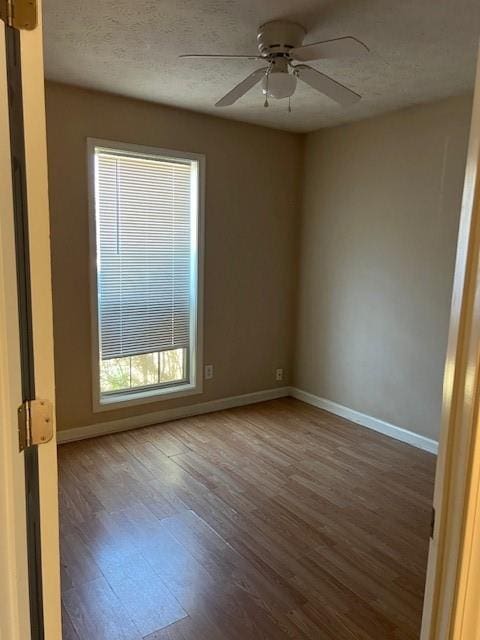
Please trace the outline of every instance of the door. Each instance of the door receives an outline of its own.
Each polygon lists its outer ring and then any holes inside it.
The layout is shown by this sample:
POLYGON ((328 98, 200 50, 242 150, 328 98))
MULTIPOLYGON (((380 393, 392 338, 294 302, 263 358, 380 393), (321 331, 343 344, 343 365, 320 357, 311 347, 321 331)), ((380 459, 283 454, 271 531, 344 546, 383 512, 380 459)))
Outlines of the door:
POLYGON ((61 638, 59 572, 57 473, 54 421, 28 411, 29 405, 24 405, 23 415, 31 415, 33 427, 42 426, 45 443, 19 450, 18 409, 23 403, 40 399, 46 401, 41 411, 51 403, 53 417, 54 387, 52 312, 44 94, 41 17, 41 5, 36 6, 37 20, 35 28, 33 0, 0 0, 0 111, 0 448, 0 639, 5 640, 56 640, 61 638), (53 431, 53 438, 47 442, 50 427, 53 431))

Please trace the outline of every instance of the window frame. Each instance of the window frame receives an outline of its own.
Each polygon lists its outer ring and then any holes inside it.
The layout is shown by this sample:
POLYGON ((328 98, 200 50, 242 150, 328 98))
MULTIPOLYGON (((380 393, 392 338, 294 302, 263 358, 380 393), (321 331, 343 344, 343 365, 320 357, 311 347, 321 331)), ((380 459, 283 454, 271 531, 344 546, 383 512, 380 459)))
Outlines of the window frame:
POLYGON ((205 215, 205 155, 201 154, 89 137, 87 141, 88 212, 89 218, 89 260, 91 339, 92 404, 94 413, 137 405, 146 404, 203 393, 203 308, 204 286, 204 237, 205 215), (112 394, 102 394, 100 388, 98 293, 97 268, 97 241, 95 187, 95 148, 102 148, 136 154, 175 159, 189 160, 196 163, 198 174, 196 199, 197 203, 196 230, 196 260, 194 260, 194 278, 196 289, 192 305, 192 314, 194 319, 191 330, 191 343, 195 347, 190 349, 190 355, 187 359, 189 368, 189 383, 168 383, 164 386, 145 389, 120 391, 112 394))

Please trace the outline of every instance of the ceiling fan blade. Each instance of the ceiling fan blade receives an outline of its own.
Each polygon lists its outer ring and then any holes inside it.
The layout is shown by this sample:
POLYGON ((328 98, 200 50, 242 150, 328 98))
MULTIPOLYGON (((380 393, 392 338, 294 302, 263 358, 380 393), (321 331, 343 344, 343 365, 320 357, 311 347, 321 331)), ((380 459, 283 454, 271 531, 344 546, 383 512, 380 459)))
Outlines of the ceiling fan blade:
POLYGON ((339 38, 310 44, 292 49, 289 53, 294 60, 303 61, 308 61, 329 58, 354 57, 368 53, 369 49, 366 45, 354 37, 348 36, 339 38))
POLYGON ((239 55, 233 54, 229 55, 219 54, 184 54, 179 56, 179 58, 188 58, 209 59, 207 58, 214 59, 245 59, 252 60, 263 59, 262 56, 256 55, 255 54, 251 55, 239 55))
POLYGON ((329 77, 306 65, 295 65, 295 71, 300 79, 318 91, 324 94, 336 102, 343 106, 349 106, 359 101, 361 96, 329 77))
POLYGON ((214 105, 217 107, 229 106, 233 104, 241 97, 251 89, 254 85, 258 83, 265 74, 268 68, 267 67, 258 69, 245 78, 243 81, 238 84, 214 105))

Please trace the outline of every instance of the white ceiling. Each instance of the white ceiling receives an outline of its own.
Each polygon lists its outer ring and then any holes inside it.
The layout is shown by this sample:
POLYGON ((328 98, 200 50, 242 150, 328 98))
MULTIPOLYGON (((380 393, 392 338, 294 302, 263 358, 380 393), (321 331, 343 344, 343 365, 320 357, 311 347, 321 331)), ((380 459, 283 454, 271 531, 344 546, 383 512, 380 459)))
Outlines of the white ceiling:
POLYGON ((46 74, 49 79, 287 130, 306 131, 363 118, 397 108, 466 92, 472 88, 480 26, 480 1, 474 0, 44 0, 46 74), (301 23, 307 30, 306 43, 352 34, 367 44, 372 52, 365 58, 311 63, 315 67, 363 95, 362 101, 353 107, 341 108, 305 85, 298 88, 292 101, 293 113, 287 113, 287 100, 273 101, 266 110, 258 85, 232 107, 214 108, 214 102, 260 65, 262 61, 199 61, 178 59, 181 53, 256 53, 256 29, 262 22, 285 17, 301 23))

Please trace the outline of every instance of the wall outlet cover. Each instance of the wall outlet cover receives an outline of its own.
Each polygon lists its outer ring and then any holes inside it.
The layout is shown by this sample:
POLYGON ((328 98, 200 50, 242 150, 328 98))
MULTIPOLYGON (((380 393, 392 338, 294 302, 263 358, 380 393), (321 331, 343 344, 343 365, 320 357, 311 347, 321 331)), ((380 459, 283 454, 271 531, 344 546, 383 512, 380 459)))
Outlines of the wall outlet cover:
POLYGON ((205 365, 204 371, 204 375, 205 379, 212 379, 213 377, 213 373, 214 369, 212 364, 207 364, 209 365, 205 365))

